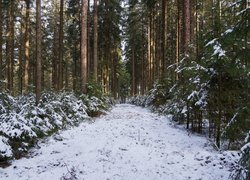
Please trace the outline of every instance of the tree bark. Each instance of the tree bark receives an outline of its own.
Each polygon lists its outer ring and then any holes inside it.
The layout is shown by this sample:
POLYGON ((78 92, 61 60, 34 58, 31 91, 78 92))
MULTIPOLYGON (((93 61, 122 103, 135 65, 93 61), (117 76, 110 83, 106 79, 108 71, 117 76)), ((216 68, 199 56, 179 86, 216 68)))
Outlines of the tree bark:
POLYGON ((98 0, 94 0, 94 80, 97 81, 98 79, 98 8, 97 10, 98 6, 97 7, 98 0))
POLYGON ((63 86, 63 57, 64 45, 63 41, 64 37, 63 26, 64 22, 62 21, 64 21, 63 16, 64 4, 64 0, 60 0, 60 17, 59 34, 59 59, 58 76, 59 81, 58 84, 58 90, 62 90, 63 86))
POLYGON ((81 87, 82 93, 87 93, 87 22, 88 2, 86 0, 82 0, 82 6, 81 27, 81 87))
MULTIPOLYGON (((3 41, 3 21, 1 20, 0 23, 0 90, 2 90, 2 82, 1 82, 3 79, 3 50, 2 52, 3 48, 2 49, 3 41)), ((2 0, 0 0, 0 19, 2 19, 3 19, 2 6, 2 0)))
POLYGON ((59 9, 59 5, 57 1, 54 1, 54 13, 53 36, 53 58, 52 79, 52 87, 57 91, 59 91, 59 34, 60 28, 57 27, 57 24, 59 20, 60 22, 60 17, 58 15, 60 14, 58 10, 59 9))
MULTIPOLYGON (((94 74, 90 74, 92 73, 92 69, 91 54, 91 40, 90 36, 91 32, 90 27, 91 29, 91 21, 90 23, 91 19, 89 18, 87 18, 87 79, 88 79, 94 74)), ((88 0, 88 8, 87 17, 90 17, 90 0, 88 0)))
POLYGON ((145 79, 148 79, 146 87, 147 86, 146 90, 147 88, 147 91, 150 87, 151 75, 151 24, 150 26, 151 22, 151 17, 148 17, 147 33, 147 49, 148 47, 147 54, 147 68, 148 66, 147 73, 147 78, 145 79))
POLYGON ((41 76, 42 72, 41 63, 41 0, 36 0, 36 104, 38 104, 41 96, 41 76))
MULTIPOLYGON (((145 61, 144 63, 145 59, 145 50, 143 46, 142 51, 142 55, 141 53, 142 58, 141 67, 141 94, 144 95, 145 87, 145 71, 146 73, 145 65, 145 61)), ((143 27, 142 28, 142 32, 141 36, 142 34, 142 39, 144 38, 143 27)))
POLYGON ((151 48, 152 48, 151 52, 152 54, 151 58, 152 72, 151 87, 153 86, 155 78, 156 78, 155 73, 156 75, 155 70, 156 65, 155 67, 156 60, 155 62, 156 57, 155 59, 156 55, 156 24, 155 20, 156 22, 155 17, 156 13, 155 10, 155 6, 152 10, 152 19, 151 24, 152 22, 151 27, 151 34, 152 32, 151 36, 152 40, 151 38, 152 45, 151 48))
POLYGON ((117 63, 119 59, 116 50, 115 46, 114 49, 112 51, 112 62, 113 60, 111 67, 112 65, 112 93, 114 98, 116 99, 117 97, 117 80, 118 82, 117 77, 117 63))
POLYGON ((162 31, 161 44, 161 54, 162 52, 161 56, 162 54, 161 61, 161 67, 162 65, 161 72, 163 73, 161 73, 164 78, 165 68, 165 59, 166 43, 165 45, 166 41, 165 38, 166 40, 166 9, 167 11, 166 5, 166 3, 167 5, 166 0, 162 0, 162 29, 161 33, 162 31))
POLYGON ((184 0, 184 5, 183 10, 184 10, 183 14, 184 18, 184 43, 183 41, 184 45, 184 51, 186 51, 188 46, 190 42, 191 37, 190 34, 190 25, 191 19, 190 14, 191 16, 190 11, 190 0, 184 0))
POLYGON ((11 44, 10 48, 11 54, 10 53, 11 57, 11 68, 10 83, 10 90, 11 94, 15 95, 14 94, 14 52, 15 40, 14 35, 15 37, 15 32, 14 25, 15 27, 14 18, 14 3, 16 2, 12 1, 11 2, 11 19, 10 24, 11 22, 10 26, 11 30, 11 44))
POLYGON ((12 95, 13 93, 13 87, 14 65, 14 1, 10 1, 10 10, 8 10, 9 19, 8 22, 8 27, 7 38, 8 40, 7 44, 8 44, 6 48, 7 52, 7 88, 12 95))
POLYGON ((26 0, 26 8, 25 25, 25 32, 24 36, 25 46, 25 54, 24 71, 24 84, 25 92, 27 93, 29 89, 29 65, 30 67, 29 56, 30 47, 29 36, 30 20, 30 0, 26 0))
MULTIPOLYGON (((23 20, 19 20, 21 21, 20 36, 19 51, 19 70, 18 77, 19 83, 18 81, 19 88, 18 88, 21 95, 22 95, 23 91, 23 55, 25 43, 24 32, 25 34, 25 26, 23 20)), ((21 14, 23 11, 23 7, 21 7, 21 14)))
POLYGON ((6 19, 6 50, 5 48, 6 52, 5 52, 6 54, 6 76, 5 74, 7 82, 6 85, 6 89, 9 90, 10 74, 10 9, 8 6, 7 11, 7 15, 8 17, 6 19))
MULTIPOLYGON (((181 7, 180 2, 182 1, 178 0, 177 3, 178 3, 177 8, 177 12, 178 10, 177 14, 176 29, 176 60, 175 62, 177 66, 179 65, 179 61, 180 55, 182 49, 181 40, 181 7)), ((178 73, 176 73, 175 79, 177 82, 179 78, 178 73)))
POLYGON ((131 43, 133 43, 132 46, 132 87, 131 92, 132 90, 131 95, 134 96, 135 94, 135 85, 136 87, 135 80, 135 53, 134 42, 131 43))

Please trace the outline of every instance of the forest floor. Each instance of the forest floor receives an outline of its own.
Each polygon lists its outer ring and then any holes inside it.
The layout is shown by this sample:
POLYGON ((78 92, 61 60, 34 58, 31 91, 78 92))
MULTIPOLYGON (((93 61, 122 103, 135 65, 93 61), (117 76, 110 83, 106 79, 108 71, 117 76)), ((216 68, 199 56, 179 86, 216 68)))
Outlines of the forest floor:
POLYGON ((230 173, 238 158, 237 152, 228 151, 222 152, 215 151, 212 146, 206 138, 199 135, 189 133, 182 126, 178 126, 173 123, 165 116, 160 116, 140 107, 126 104, 121 104, 114 107, 112 111, 105 115, 95 119, 94 123, 83 123, 78 127, 63 131, 58 134, 43 141, 38 144, 39 148, 34 148, 30 151, 29 156, 12 162, 12 165, 4 169, 0 169, 0 179, 8 179, 12 180, 25 179, 39 180, 50 179, 85 179, 89 180, 102 179, 111 180, 120 179, 129 180, 133 179, 140 180, 155 180, 159 179, 166 180, 170 179, 175 180, 195 179, 210 180, 228 179, 230 173))

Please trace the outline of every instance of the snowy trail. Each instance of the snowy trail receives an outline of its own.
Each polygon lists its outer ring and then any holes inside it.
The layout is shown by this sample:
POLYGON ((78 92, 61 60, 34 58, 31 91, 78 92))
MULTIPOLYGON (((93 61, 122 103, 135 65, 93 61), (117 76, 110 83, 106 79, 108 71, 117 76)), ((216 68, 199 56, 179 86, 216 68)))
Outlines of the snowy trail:
POLYGON ((167 118, 152 113, 145 109, 131 105, 125 104, 115 106, 113 110, 106 115, 96 119, 95 123, 83 123, 78 127, 65 131, 61 132, 60 137, 55 138, 51 138, 47 141, 39 144, 42 148, 33 150, 31 158, 24 158, 14 161, 12 165, 5 169, 0 169, 0 179, 7 179, 11 180, 22 179, 42 180, 46 179, 51 180, 76 176, 77 179, 98 180, 102 179, 137 180, 155 180, 159 179, 166 180, 205 179, 203 180, 228 179, 231 161, 233 161, 228 154, 220 154, 212 149, 205 138, 194 135, 188 135, 188 132, 180 128, 175 128, 167 118))

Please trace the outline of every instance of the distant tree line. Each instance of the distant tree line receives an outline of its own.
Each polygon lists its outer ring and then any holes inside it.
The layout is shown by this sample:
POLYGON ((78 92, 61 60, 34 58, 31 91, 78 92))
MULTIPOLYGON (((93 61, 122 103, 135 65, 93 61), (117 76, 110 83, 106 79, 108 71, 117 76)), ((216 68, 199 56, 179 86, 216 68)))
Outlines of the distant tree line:
POLYGON ((118 98, 120 89, 119 79, 123 73, 124 68, 121 62, 122 55, 121 48, 121 35, 122 13, 121 2, 116 0, 93 0, 93 2, 82 0, 24 0, 20 1, 0 0, 0 7, 0 84, 1 90, 6 90, 13 95, 18 95, 31 92, 36 92, 38 101, 42 91, 51 90, 59 91, 64 90, 73 90, 78 93, 95 93, 94 91, 102 91, 113 95, 118 98))

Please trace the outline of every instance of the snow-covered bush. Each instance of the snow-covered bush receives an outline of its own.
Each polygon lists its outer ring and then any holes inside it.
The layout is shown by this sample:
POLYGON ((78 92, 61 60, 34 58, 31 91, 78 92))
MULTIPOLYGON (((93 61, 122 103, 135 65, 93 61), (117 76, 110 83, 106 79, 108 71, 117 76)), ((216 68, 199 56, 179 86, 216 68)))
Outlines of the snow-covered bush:
POLYGON ((61 128, 65 127, 69 125, 76 125, 83 120, 88 118, 88 116, 86 112, 87 107, 72 93, 62 92, 64 93, 60 93, 57 95, 52 93, 44 94, 43 95, 40 102, 38 106, 38 108, 42 109, 44 111, 38 111, 42 117, 43 117, 49 121, 47 122, 56 128, 61 128))
POLYGON ((82 95, 81 94, 80 99, 82 102, 82 103, 86 105, 86 112, 91 116, 96 116, 100 114, 104 111, 108 109, 109 108, 112 103, 113 105, 113 101, 109 100, 106 97, 98 98, 94 96, 90 97, 86 95, 82 95))
POLYGON ((0 114, 7 113, 11 110, 11 107, 14 101, 14 98, 9 95, 6 93, 0 93, 0 114))
POLYGON ((2 136, 0 136, 0 161, 10 157, 13 155, 12 149, 8 142, 8 139, 2 136))
POLYGON ((145 94, 145 96, 139 95, 137 96, 132 97, 128 100, 128 104, 129 103, 136 105, 145 107, 146 106, 145 102, 147 97, 145 94))
POLYGON ((170 99, 169 94, 169 80, 167 79, 168 80, 163 80, 155 83, 152 89, 144 95, 140 95, 136 96, 130 98, 128 102, 139 106, 147 107, 154 111, 158 111, 161 106, 167 103, 168 100, 170 99))
POLYGON ((60 129, 66 128, 70 126, 76 126, 81 122, 89 119, 89 116, 95 115, 102 111, 107 110, 113 102, 108 98, 105 97, 101 98, 85 96, 77 97, 71 92, 64 92, 58 93, 48 92, 42 94, 41 98, 37 107, 35 104, 35 94, 30 94, 14 98, 6 93, 0 93, 0 161, 4 161, 7 159, 17 155, 24 151, 26 151, 28 147, 32 146, 38 138, 50 135, 60 129))
POLYGON ((239 165, 233 173, 231 177, 235 180, 245 180, 250 179, 250 131, 249 131, 245 140, 245 144, 244 145, 241 149, 241 157, 238 164, 240 164, 239 165))

